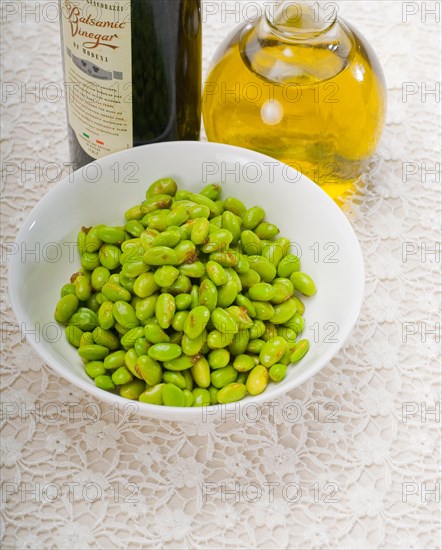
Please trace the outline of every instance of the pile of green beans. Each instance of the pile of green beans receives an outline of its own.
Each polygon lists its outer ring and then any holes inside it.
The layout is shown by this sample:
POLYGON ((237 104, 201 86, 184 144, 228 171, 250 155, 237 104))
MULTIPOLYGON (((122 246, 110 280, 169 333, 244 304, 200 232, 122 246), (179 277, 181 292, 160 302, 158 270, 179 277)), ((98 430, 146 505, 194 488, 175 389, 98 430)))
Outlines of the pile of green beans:
POLYGON ((125 226, 98 225, 79 230, 78 245, 82 267, 63 288, 54 315, 56 321, 65 325, 67 341, 76 348, 85 365, 85 370, 99 388, 117 393, 123 397, 150 404, 185 407, 234 402, 263 392, 269 383, 283 381, 288 365, 302 360, 309 348, 309 340, 299 339, 304 327, 304 304, 299 295, 311 296, 316 293, 315 282, 301 270, 300 258, 290 253, 290 240, 279 236, 279 228, 265 220, 265 211, 257 205, 248 209, 235 196, 221 200, 221 187, 212 183, 198 193, 178 189, 174 180, 167 178, 156 181, 147 189, 145 201, 130 208, 125 214, 125 226))

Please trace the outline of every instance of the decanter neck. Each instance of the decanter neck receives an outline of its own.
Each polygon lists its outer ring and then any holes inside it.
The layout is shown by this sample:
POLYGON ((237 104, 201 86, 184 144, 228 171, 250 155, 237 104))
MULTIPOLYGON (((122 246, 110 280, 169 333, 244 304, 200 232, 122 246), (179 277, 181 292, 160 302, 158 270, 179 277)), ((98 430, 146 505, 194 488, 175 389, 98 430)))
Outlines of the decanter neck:
POLYGON ((336 5, 327 1, 322 0, 318 1, 298 0, 283 0, 275 5, 267 5, 264 16, 265 22, 270 28, 269 30, 285 40, 292 41, 301 41, 310 40, 328 31, 335 23, 337 19, 337 12, 336 5))

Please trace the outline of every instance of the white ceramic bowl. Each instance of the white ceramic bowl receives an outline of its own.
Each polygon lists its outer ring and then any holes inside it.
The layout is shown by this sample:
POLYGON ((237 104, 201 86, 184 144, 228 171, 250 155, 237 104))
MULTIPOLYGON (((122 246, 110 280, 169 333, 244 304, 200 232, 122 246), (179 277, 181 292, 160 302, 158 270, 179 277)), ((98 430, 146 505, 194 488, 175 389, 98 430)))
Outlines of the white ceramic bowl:
MULTIPOLYGON (((311 350, 298 365, 289 367, 287 377, 278 384, 270 383, 265 392, 258 397, 247 397, 236 406, 241 408, 250 402, 259 403, 270 402, 279 396, 301 384, 320 370, 342 347, 357 320, 363 296, 364 270, 362 252, 351 225, 336 204, 311 180, 271 158, 252 151, 222 144, 194 142, 173 142, 145 146, 120 152, 79 170, 54 187, 37 205, 26 219, 18 235, 16 253, 12 256, 9 268, 9 289, 15 316, 29 335, 28 340, 43 360, 59 374, 95 398, 124 406, 129 401, 97 388, 86 374, 76 349, 67 344, 63 330, 53 321, 53 313, 61 288, 80 265, 75 245, 79 227, 102 223, 114 225, 122 224, 124 210, 142 201, 148 184, 162 177, 173 177, 180 187, 196 191, 209 183, 222 183, 225 197, 231 195, 238 197, 248 206, 261 205, 266 209, 267 219, 279 226, 281 233, 294 243, 293 251, 302 257, 302 270, 310 274, 317 284, 318 292, 314 297, 305 299, 306 319, 305 337, 311 340, 311 350)), ((163 407, 137 403, 141 415, 173 420, 202 420, 212 409, 163 407)), ((216 410, 223 413, 221 404, 216 410)))

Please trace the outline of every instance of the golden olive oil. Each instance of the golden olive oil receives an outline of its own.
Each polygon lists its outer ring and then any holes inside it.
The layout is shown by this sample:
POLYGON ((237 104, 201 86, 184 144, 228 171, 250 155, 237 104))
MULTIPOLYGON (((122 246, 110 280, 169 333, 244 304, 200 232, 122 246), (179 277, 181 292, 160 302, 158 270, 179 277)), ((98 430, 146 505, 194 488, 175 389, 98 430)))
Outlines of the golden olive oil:
POLYGON ((324 33, 304 35, 299 39, 299 30, 286 25, 282 31, 266 20, 242 26, 233 33, 219 49, 206 82, 203 99, 203 112, 206 132, 209 140, 236 145, 259 151, 292 166, 318 183, 333 198, 341 197, 361 174, 375 149, 382 131, 386 107, 385 86, 381 67, 370 47, 356 31, 341 21, 332 24, 324 33))

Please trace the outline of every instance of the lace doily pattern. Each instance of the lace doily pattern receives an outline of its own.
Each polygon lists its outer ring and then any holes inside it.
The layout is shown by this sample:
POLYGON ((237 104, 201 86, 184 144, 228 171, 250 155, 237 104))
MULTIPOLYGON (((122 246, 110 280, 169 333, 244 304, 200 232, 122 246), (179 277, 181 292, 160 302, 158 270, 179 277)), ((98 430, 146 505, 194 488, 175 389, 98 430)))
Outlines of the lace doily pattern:
MULTIPOLYGON (((192 424, 162 422, 139 418, 133 411, 94 402, 88 395, 56 376, 24 341, 24 328, 19 326, 11 311, 7 291, 7 261, 22 220, 39 199, 69 171, 64 96, 56 2, 2 1, 2 224, 2 372, 1 465, 2 469, 1 538, 4 548, 300 548, 366 548, 440 549, 440 395, 439 378, 440 326, 439 322, 440 222, 440 2, 354 1, 336 2, 342 16, 353 22, 373 45, 384 67, 389 91, 389 113, 383 140, 360 189, 344 206, 363 246, 367 273, 366 297, 358 324, 344 350, 315 377, 278 401, 251 411, 240 419, 233 413, 221 420, 192 424)), ((203 1, 205 69, 223 37, 264 2, 203 1)))

